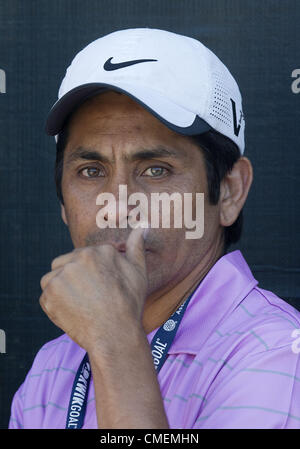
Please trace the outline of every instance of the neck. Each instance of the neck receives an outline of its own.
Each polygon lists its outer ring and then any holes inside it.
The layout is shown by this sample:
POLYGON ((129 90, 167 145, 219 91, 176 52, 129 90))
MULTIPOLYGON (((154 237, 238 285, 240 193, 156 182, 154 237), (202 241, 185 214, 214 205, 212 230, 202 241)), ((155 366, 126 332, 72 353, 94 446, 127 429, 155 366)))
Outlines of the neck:
POLYGON ((165 322, 190 295, 194 291, 196 287, 206 275, 210 269, 221 256, 220 248, 218 251, 208 252, 186 277, 174 286, 168 289, 164 288, 164 292, 149 296, 145 302, 143 318, 143 326, 146 334, 159 327, 165 322))

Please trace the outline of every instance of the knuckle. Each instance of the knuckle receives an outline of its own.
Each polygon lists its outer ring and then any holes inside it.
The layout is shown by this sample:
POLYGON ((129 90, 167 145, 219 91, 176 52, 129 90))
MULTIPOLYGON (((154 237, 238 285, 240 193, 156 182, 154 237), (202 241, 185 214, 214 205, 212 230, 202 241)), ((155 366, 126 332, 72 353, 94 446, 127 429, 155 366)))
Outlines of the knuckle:
POLYGON ((44 289, 44 275, 40 280, 40 286, 43 291, 44 289))
POLYGON ((40 285, 43 291, 45 289, 47 282, 47 274, 43 276, 42 277, 40 280, 40 285))
MULTIPOLYGON (((68 276, 72 276, 74 273, 74 268, 76 264, 74 262, 71 262, 67 263, 63 266, 62 271, 64 274, 64 275, 68 276)), ((57 278, 59 278, 58 276, 57 278)))
POLYGON ((44 293, 40 296, 39 301, 40 305, 42 309, 43 309, 45 313, 48 313, 49 306, 49 302, 47 300, 46 294, 44 293))
POLYGON ((42 307, 45 301, 45 298, 44 293, 40 296, 39 301, 39 303, 41 306, 42 307))
POLYGON ((58 263, 58 259, 60 258, 57 257, 53 259, 51 263, 51 269, 52 271, 55 270, 58 263))
POLYGON ((42 309, 48 316, 51 319, 56 316, 57 310, 57 297, 54 291, 53 290, 53 285, 49 285, 40 297, 39 300, 40 305, 42 309))

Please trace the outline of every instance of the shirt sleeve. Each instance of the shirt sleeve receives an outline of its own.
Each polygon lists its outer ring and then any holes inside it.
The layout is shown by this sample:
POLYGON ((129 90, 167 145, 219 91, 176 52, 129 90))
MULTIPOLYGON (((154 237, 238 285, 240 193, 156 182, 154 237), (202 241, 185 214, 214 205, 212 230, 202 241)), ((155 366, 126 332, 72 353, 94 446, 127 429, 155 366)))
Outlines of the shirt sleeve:
POLYGON ((24 427, 23 420, 23 394, 24 382, 17 391, 14 396, 12 402, 11 409, 11 413, 9 423, 9 429, 21 429, 24 427))
POLYGON ((43 350, 50 343, 50 348, 52 342, 49 342, 44 345, 37 353, 34 358, 33 362, 30 368, 25 377, 24 381, 16 392, 13 398, 11 405, 11 413, 9 423, 9 429, 18 429, 27 428, 26 423, 26 419, 24 419, 24 411, 26 402, 33 396, 37 396, 37 390, 31 387, 31 375, 33 370, 42 370, 53 352, 43 350))
POLYGON ((300 429, 300 369, 299 354, 294 353, 290 344, 249 355, 240 361, 236 366, 232 367, 229 360, 222 368, 222 374, 217 376, 207 392, 204 404, 195 421, 193 429, 208 428, 221 429, 225 428, 242 429, 253 429, 257 428, 270 429, 300 429))

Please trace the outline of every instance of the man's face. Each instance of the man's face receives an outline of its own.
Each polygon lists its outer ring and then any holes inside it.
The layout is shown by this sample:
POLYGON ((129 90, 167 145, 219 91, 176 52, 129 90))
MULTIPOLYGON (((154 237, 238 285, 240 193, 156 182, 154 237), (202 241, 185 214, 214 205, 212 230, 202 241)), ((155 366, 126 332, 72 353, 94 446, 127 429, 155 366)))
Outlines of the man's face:
MULTIPOLYGON (((186 227, 174 228, 171 214, 171 228, 151 228, 145 241, 146 259, 150 294, 186 277, 208 252, 217 252, 215 246, 220 244, 222 231, 219 206, 209 204, 206 172, 204 159, 201 150, 188 138, 173 132, 147 111, 127 96, 113 92, 107 92, 91 98, 79 107, 70 120, 68 141, 64 154, 62 185, 62 193, 64 201, 62 208, 62 216, 68 227, 75 248, 100 244, 125 242, 132 228, 98 228, 96 221, 96 215, 100 208, 96 203, 97 195, 106 192, 111 193, 115 196, 118 212, 119 185, 126 185, 128 196, 139 191, 147 197, 149 205, 149 224, 151 224, 151 193, 160 193, 165 192, 170 195, 175 192, 181 194, 197 192, 204 193, 204 235, 199 239, 186 239, 186 227)), ((128 206, 128 212, 132 209, 137 206, 128 206)), ((193 206, 196 207, 194 194, 193 206)))

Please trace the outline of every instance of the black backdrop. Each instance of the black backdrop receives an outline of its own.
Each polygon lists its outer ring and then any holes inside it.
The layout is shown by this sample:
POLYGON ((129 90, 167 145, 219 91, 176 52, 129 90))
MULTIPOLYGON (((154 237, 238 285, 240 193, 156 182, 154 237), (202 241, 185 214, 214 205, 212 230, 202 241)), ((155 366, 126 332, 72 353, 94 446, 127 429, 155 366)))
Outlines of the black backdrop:
POLYGON ((299 45, 300 0, 49 0, 0 0, 0 67, 6 74, 5 86, 0 87, 0 132, 1 244, 0 275, 0 328, 6 332, 6 354, 0 354, 0 428, 7 428, 12 397, 30 367, 34 356, 42 344, 62 333, 45 316, 39 306, 40 277, 50 270, 51 260, 58 255, 72 250, 72 244, 66 228, 60 218, 60 208, 56 197, 53 176, 55 152, 54 139, 43 134, 46 114, 56 98, 59 85, 67 66, 78 51, 94 39, 115 30, 133 27, 161 28, 198 38, 218 55, 229 68, 237 80, 242 93, 246 123, 246 146, 245 155, 251 159, 254 169, 254 180, 245 209, 245 222, 243 238, 238 246, 242 251, 261 287, 271 290, 300 309, 300 259, 299 255, 300 205, 299 181, 300 159, 300 137, 299 133, 300 99, 296 86, 292 90, 292 71, 300 68, 299 45))

